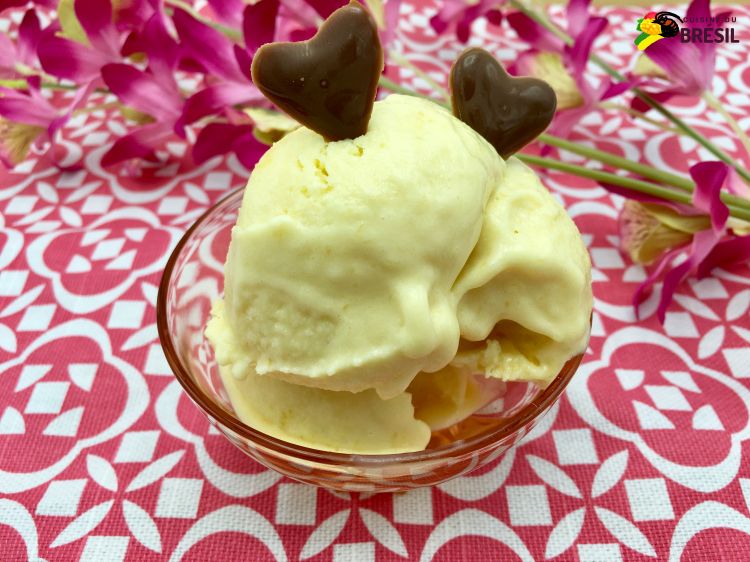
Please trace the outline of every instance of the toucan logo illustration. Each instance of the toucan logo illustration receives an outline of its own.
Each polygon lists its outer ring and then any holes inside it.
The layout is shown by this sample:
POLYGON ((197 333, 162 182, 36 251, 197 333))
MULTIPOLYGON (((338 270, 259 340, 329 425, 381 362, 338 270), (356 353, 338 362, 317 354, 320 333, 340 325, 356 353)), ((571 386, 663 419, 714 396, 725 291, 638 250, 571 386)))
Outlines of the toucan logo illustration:
POLYGON ((676 14, 666 11, 655 12, 651 11, 637 21, 637 30, 641 32, 639 36, 634 41, 639 50, 644 50, 658 40, 668 37, 674 37, 678 35, 680 31, 680 24, 684 23, 682 18, 676 14))

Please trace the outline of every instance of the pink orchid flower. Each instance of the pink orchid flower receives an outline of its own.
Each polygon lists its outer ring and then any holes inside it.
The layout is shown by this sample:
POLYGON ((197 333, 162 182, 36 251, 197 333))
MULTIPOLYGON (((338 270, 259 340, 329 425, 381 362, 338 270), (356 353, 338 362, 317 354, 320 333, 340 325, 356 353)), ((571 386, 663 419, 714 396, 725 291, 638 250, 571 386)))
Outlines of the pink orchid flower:
POLYGON ((39 146, 48 141, 53 145, 57 131, 66 123, 72 114, 83 102, 91 91, 82 87, 66 108, 60 109, 43 96, 40 91, 41 81, 38 76, 27 77, 28 90, 13 89, 0 86, 0 161, 9 168, 25 159, 28 149, 34 144, 39 146))
POLYGON ((43 69, 48 73, 57 77, 71 80, 78 84, 83 84, 98 81, 101 70, 105 65, 122 61, 121 50, 126 36, 117 29, 113 21, 113 12, 110 0, 75 0, 74 7, 76 17, 85 33, 89 45, 48 33, 39 41, 38 53, 43 69))
POLYGON ((42 35, 42 30, 35 10, 30 9, 25 14, 18 28, 18 37, 15 43, 5 33, 0 33, 0 78, 14 78, 22 75, 19 71, 38 68, 37 45, 42 35))
POLYGON ((727 180, 729 169, 726 164, 716 161, 709 161, 696 164, 690 168, 690 174, 696 186, 693 196, 693 206, 710 217, 711 228, 699 231, 694 234, 689 246, 682 246, 668 251, 658 260, 655 268, 635 292, 633 302, 636 310, 656 281, 664 274, 664 279, 657 311, 658 318, 663 324, 666 311, 678 286, 691 275, 705 276, 717 265, 750 258, 750 236, 733 238, 723 242, 721 241, 725 234, 730 211, 720 198, 721 191, 727 180), (678 261, 684 254, 686 254, 684 261, 678 261))
MULTIPOLYGON (((705 91, 710 91, 715 69, 716 51, 716 43, 700 42, 682 42, 679 36, 665 38, 650 45, 645 52, 646 56, 666 72, 670 84, 666 89, 653 90, 659 83, 652 81, 648 89, 651 96, 661 103, 676 95, 691 96, 699 96, 705 91)), ((702 29, 711 18, 710 0, 693 0, 687 9, 685 22, 682 27, 688 30, 702 29)), ((651 107, 637 97, 630 104, 636 110, 645 112, 651 107)), ((723 12, 716 16, 720 21, 729 16, 731 12, 723 12)))
POLYGON ((184 101, 174 77, 174 72, 179 61, 179 46, 167 33, 162 15, 157 13, 150 18, 143 31, 148 59, 148 68, 144 71, 128 64, 114 63, 105 65, 101 71, 104 82, 123 104, 153 117, 155 121, 141 126, 132 132, 118 139, 103 157, 102 165, 107 166, 135 158, 142 158, 151 155, 154 149, 171 136, 181 115, 184 101))
POLYGON ((471 26, 475 20, 485 16, 492 25, 500 25, 503 18, 502 12, 498 9, 504 0, 481 0, 471 3, 464 0, 446 0, 440 4, 439 10, 430 20, 430 25, 438 35, 454 32, 461 43, 467 43, 471 32, 471 26))
MULTIPOLYGON (((567 32, 573 39, 573 45, 568 45, 546 28, 523 13, 517 11, 506 16, 508 22, 522 40, 530 44, 532 48, 520 54, 516 62, 510 69, 514 74, 535 75, 535 61, 541 53, 553 53, 559 55, 565 70, 575 86, 577 100, 568 107, 559 109, 549 131, 559 136, 566 136, 576 124, 588 113, 596 109, 601 101, 617 96, 624 92, 632 85, 631 81, 615 83, 608 77, 603 78, 598 86, 593 86, 586 77, 585 72, 592 47, 595 40, 608 25, 605 17, 592 17, 589 12, 590 0, 570 0, 566 8, 567 32)), ((555 77, 550 77, 554 85, 555 77)))
POLYGON ((183 10, 175 10, 173 20, 186 55, 190 57, 200 65, 208 78, 209 85, 190 97, 186 102, 177 126, 179 130, 205 116, 217 113, 228 107, 243 103, 256 102, 265 102, 265 98, 252 83, 250 72, 251 57, 261 45, 274 39, 275 23, 279 7, 279 0, 261 0, 255 4, 245 6, 243 21, 244 48, 234 43, 222 33, 199 21, 183 10))

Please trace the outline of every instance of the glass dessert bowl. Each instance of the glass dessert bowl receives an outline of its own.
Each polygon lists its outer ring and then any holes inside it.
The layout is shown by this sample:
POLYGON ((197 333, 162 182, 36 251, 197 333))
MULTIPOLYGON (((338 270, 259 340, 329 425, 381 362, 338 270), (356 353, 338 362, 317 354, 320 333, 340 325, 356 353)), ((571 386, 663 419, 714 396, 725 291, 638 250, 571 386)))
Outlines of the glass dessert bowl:
POLYGON ((351 491, 397 491, 436 484, 467 473, 499 457, 524 437, 558 399, 580 364, 582 354, 570 359, 551 383, 544 390, 530 382, 509 382, 504 384, 501 395, 486 407, 451 427, 434 432, 426 450, 408 453, 368 455, 336 453, 313 449, 280 440, 248 426, 236 416, 223 385, 213 350, 204 333, 213 302, 222 294, 224 277, 223 266, 244 191, 243 187, 231 193, 217 203, 187 231, 174 250, 167 263, 160 286, 157 305, 158 331, 166 357, 175 375, 187 394, 219 431, 246 454, 264 465, 296 480, 333 489, 351 491))

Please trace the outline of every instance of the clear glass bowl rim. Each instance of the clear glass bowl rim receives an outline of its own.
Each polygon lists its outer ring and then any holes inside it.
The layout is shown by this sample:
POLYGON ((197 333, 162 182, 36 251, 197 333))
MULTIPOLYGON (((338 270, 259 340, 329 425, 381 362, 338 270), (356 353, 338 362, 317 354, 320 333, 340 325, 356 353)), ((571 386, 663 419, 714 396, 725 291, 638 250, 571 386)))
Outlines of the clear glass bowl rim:
POLYGON ((583 354, 570 359, 555 378, 535 399, 520 410, 501 427, 481 432, 468 439, 421 451, 391 454, 351 454, 325 451, 294 444, 268 435, 249 426, 225 410, 194 381, 188 368, 183 364, 169 328, 167 314, 167 297, 174 269, 182 250, 198 228, 244 192, 245 187, 240 187, 221 198, 190 226, 174 248, 167 262, 160 282, 156 306, 158 334, 167 360, 176 378, 193 402, 207 415, 242 438, 276 453, 305 461, 346 466, 375 467, 399 463, 415 463, 459 457, 480 451, 508 438, 524 428, 547 410, 558 398, 567 386, 582 360, 583 354))

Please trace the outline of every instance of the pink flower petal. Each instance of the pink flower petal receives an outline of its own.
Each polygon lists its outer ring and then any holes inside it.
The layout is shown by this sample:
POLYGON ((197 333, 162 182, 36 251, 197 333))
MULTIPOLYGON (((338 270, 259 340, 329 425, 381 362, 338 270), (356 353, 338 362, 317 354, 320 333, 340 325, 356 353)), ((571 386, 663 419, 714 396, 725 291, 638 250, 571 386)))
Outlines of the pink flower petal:
POLYGON ((583 74, 588 60, 591 49, 595 40, 603 31, 606 27, 608 22, 605 18, 598 17, 590 19, 588 24, 575 39, 573 46, 566 49, 571 72, 574 76, 583 74))
POLYGON ((31 95, 16 91, 4 88, 2 91, 4 95, 0 96, 0 115, 8 120, 37 126, 46 127, 58 116, 57 110, 44 99, 34 99, 31 95))
POLYGON ((112 22, 112 6, 110 0, 75 0, 74 7, 76 17, 81 25, 93 47, 97 50, 107 52, 110 56, 115 55, 119 52, 119 38, 116 30, 112 22))
POLYGON ((252 81, 251 69, 252 63, 252 57, 250 53, 242 47, 238 45, 234 45, 234 52, 236 61, 239 68, 249 83, 253 82, 252 81))
POLYGON ((27 0, 0 0, 0 12, 1 12, 7 9, 16 7, 23 6, 27 4, 27 0))
POLYGON ((236 125, 224 123, 211 123, 202 129, 193 148, 192 155, 196 164, 201 164, 211 158, 230 152, 234 152, 242 164, 248 169, 252 169, 257 161, 269 147, 257 141, 253 135, 251 125, 236 125))
MULTIPOLYGON (((679 91, 671 90, 672 89, 660 92, 656 92, 648 91, 649 96, 659 103, 665 103, 672 97, 676 95, 680 95, 679 91)), ((631 101, 630 105, 632 109, 644 113, 653 108, 636 96, 631 101)))
POLYGON ((305 0, 281 0, 280 9, 279 11, 281 16, 277 22, 277 26, 283 25, 286 20, 296 28, 313 29, 313 33, 317 27, 320 19, 318 12, 305 0))
POLYGON ((548 133, 561 137, 566 138, 575 126, 591 109, 582 106, 581 108, 574 108, 563 110, 557 112, 549 129, 548 133))
POLYGON ((179 59, 179 46, 168 33, 164 23, 162 15, 157 13, 152 16, 144 26, 143 37, 146 47, 150 69, 153 75, 163 89, 169 92, 172 99, 180 99, 181 96, 173 74, 179 59))
POLYGON ((478 2, 465 8, 460 16, 457 17, 456 32, 457 38, 463 43, 467 43, 471 32, 471 26, 475 20, 483 16, 497 5, 497 0, 479 0, 478 2))
POLYGON ((568 34, 573 37, 577 37, 582 32, 589 22, 590 14, 589 15, 590 0, 570 0, 566 8, 566 17, 568 34))
MULTIPOLYGON (((710 0, 694 0, 688 7, 685 16, 685 22, 683 26, 690 29, 703 29, 712 16, 710 9, 710 0)), ((715 65, 715 55, 717 43, 711 42, 695 42, 694 45, 700 53, 705 65, 713 69, 715 65)), ((720 22, 731 15, 732 11, 726 11, 715 15, 716 21, 720 22)))
POLYGON ((239 160, 247 169, 252 170, 259 159, 266 152, 269 147, 259 142, 250 132, 237 138, 232 144, 232 150, 237 156, 239 160))
POLYGON ((243 85, 227 82, 210 86, 196 93, 187 100, 184 106, 180 121, 184 125, 190 124, 207 115, 216 113, 228 106, 255 101, 261 101, 266 98, 251 84, 243 85))
POLYGON ((656 266, 647 277, 637 288, 632 299, 632 303, 635 310, 636 318, 639 319, 639 305, 648 295, 653 285, 675 258, 683 251, 683 247, 679 247, 664 254, 659 260, 656 266))
POLYGON ((667 273, 663 281, 662 291, 657 309, 657 316, 660 322, 664 322, 666 310, 671 302, 673 295, 680 283, 686 279, 712 251, 719 239, 716 233, 712 230, 698 231, 694 236, 689 250, 687 259, 667 273))
POLYGON ((384 17, 385 29, 382 33, 381 41, 384 49, 390 45, 395 37, 395 33, 398 25, 401 4, 401 0, 388 0, 385 2, 384 13, 384 17))
POLYGON ((743 236, 737 236, 721 242, 716 245, 708 256, 703 260, 698 269, 698 278, 706 277, 715 267, 733 265, 750 261, 750 234, 743 236))
POLYGON ((40 91, 41 85, 41 77, 37 75, 26 77, 26 81, 29 87, 29 93, 31 97, 40 100, 44 99, 41 95, 40 91))
POLYGON ((672 37, 663 39, 652 44, 646 51, 648 57, 665 71, 670 78, 670 80, 683 95, 697 96, 710 86, 714 70, 713 60, 706 60, 694 43, 682 43, 679 37, 672 37))
POLYGON ((503 14, 500 10, 494 9, 490 9, 485 15, 489 23, 493 25, 498 26, 502 24, 503 18, 503 14))
POLYGON ((443 18, 439 12, 432 16, 429 21, 430 25, 435 33, 438 35, 443 35, 446 31, 449 25, 447 20, 443 18))
POLYGON ((296 29, 290 32, 289 37, 289 41, 294 42, 299 42, 307 40, 313 37, 318 29, 311 27, 307 28, 296 29))
POLYGON ((245 5, 241 0, 208 0, 209 5, 220 21, 236 29, 242 25, 242 16, 245 5))
POLYGON ((38 50, 39 59, 42 67, 46 72, 55 76, 72 80, 77 83, 88 82, 98 77, 101 67, 108 63, 112 62, 107 54, 87 47, 77 42, 46 33, 39 43, 38 50))
POLYGON ((207 72, 227 80, 238 82, 246 82, 245 77, 237 66, 232 43, 227 37, 207 25, 200 22, 181 9, 175 9, 173 20, 183 47, 190 56, 204 67, 207 72))
POLYGON ((172 97, 172 93, 164 90, 152 75, 127 64, 108 64, 102 68, 102 78, 111 91, 125 104, 145 113, 153 116, 159 120, 174 120, 179 113, 181 101, 172 97))
POLYGON ((347 4, 349 0, 306 0, 307 4, 309 4, 321 18, 325 19, 326 18, 337 9, 347 4))
POLYGON ((276 20, 279 9, 279 0, 261 0, 254 4, 249 4, 245 7, 243 15, 242 24, 243 36, 246 50, 252 55, 256 52, 259 47, 274 40, 276 20))
POLYGON ((604 86, 602 89, 599 99, 606 100, 621 95, 637 84, 637 79, 630 79, 620 82, 614 82, 608 78, 602 81, 604 86))
POLYGON ((710 17, 710 0, 693 0, 689 5, 685 14, 688 21, 688 25, 703 21, 703 22, 707 21, 704 18, 710 17))
POLYGON ((192 149, 192 156, 196 164, 201 164, 213 157, 230 152, 232 144, 241 136, 247 134, 252 134, 252 125, 235 125, 224 123, 210 123, 201 130, 192 149))
POLYGON ((120 0, 117 5, 114 16, 114 21, 116 29, 124 31, 140 30, 145 22, 156 13, 163 13, 163 4, 162 0, 120 0))
POLYGON ((476 17, 476 6, 473 6, 466 10, 465 10, 463 15, 456 24, 456 38, 462 43, 467 43, 471 33, 471 26, 476 17))
POLYGON ((173 134, 171 128, 165 124, 161 123, 155 123, 141 126, 133 132, 125 136, 118 139, 102 158, 102 165, 106 167, 120 162, 137 158, 144 158, 152 154, 155 147, 159 146, 162 142, 173 134))
POLYGON ((37 59, 36 52, 37 46, 42 36, 40 23, 35 11, 31 9, 26 12, 22 21, 19 27, 18 34, 17 48, 18 52, 18 60, 28 66, 35 66, 37 59))
POLYGON ((696 186, 693 196, 693 202, 696 208, 700 209, 710 216, 713 230, 716 235, 723 233, 729 214, 728 208, 720 199, 721 189, 728 176, 728 166, 722 162, 714 161, 696 163, 690 170, 690 174, 696 186))
POLYGON ((547 51, 561 53, 564 51, 565 44, 557 37, 541 25, 524 14, 520 12, 515 12, 506 15, 506 19, 510 25, 516 32, 521 39, 535 48, 541 51, 547 51))
POLYGON ((15 72, 14 68, 18 57, 15 44, 5 33, 0 33, 0 72, 4 69, 8 71, 7 75, 9 78, 15 76, 15 72))

